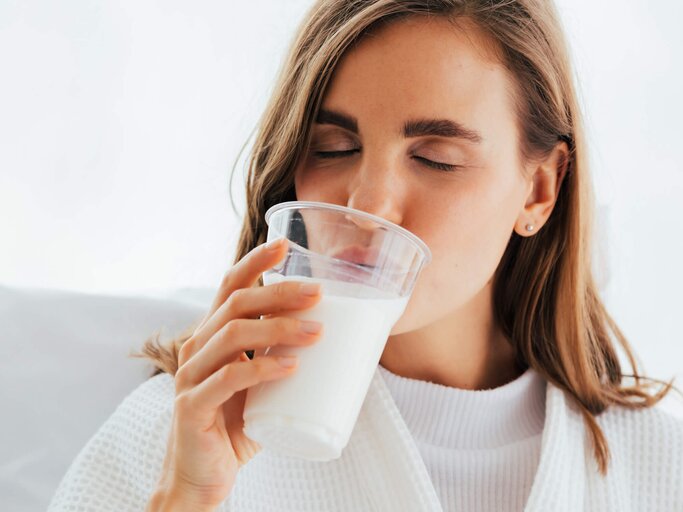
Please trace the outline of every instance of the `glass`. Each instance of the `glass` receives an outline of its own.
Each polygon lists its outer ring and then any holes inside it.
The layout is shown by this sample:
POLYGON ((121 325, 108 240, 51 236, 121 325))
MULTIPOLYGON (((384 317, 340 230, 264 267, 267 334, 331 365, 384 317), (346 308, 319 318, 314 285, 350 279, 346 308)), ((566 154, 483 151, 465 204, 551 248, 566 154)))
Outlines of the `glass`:
POLYGON ((294 374, 277 380, 261 383, 248 389, 244 410, 245 434, 263 447, 287 455, 320 461, 338 458, 347 444, 390 332, 404 311, 420 272, 431 260, 431 253, 426 244, 411 232, 380 217, 347 207, 319 202, 290 201, 273 206, 267 211, 268 241, 285 236, 288 245, 287 254, 277 265, 263 274, 264 285, 286 280, 322 283, 321 300, 311 309, 284 312, 279 315, 322 322, 324 332, 315 344, 303 347, 279 345, 267 348, 266 355, 297 355, 299 363, 294 374))

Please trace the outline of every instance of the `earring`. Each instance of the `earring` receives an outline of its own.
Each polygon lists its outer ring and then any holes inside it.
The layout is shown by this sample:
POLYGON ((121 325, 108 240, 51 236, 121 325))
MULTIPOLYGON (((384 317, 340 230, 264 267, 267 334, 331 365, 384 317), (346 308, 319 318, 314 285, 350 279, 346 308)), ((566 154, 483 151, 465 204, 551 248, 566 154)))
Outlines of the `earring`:
POLYGON ((533 231, 534 227, 532 224, 526 224, 526 230, 530 232, 533 231))

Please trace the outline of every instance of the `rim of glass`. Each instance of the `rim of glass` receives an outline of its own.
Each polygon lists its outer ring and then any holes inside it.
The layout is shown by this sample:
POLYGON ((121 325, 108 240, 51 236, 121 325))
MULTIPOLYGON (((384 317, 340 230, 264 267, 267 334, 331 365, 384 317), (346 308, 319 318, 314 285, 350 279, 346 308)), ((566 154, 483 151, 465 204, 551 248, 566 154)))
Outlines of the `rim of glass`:
POLYGON ((287 201, 276 204, 270 207, 265 214, 265 221, 268 226, 270 216, 277 211, 295 208, 306 208, 329 209, 339 211, 370 220, 384 226, 389 229, 403 235, 415 243, 422 252, 424 257, 424 261, 423 265, 427 265, 432 260, 431 251, 424 241, 411 232, 404 228, 381 217, 359 210, 343 206, 330 203, 310 201, 287 201))

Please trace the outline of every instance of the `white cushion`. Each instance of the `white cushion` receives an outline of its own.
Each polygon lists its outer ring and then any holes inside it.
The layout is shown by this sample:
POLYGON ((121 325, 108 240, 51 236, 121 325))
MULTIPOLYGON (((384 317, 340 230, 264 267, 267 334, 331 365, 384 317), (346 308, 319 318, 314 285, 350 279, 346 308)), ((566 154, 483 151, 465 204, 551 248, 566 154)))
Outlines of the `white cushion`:
POLYGON ((95 295, 66 291, 0 287, 0 493, 3 510, 18 512, 44 510, 62 477, 75 456, 126 395, 134 389, 150 375, 153 368, 146 360, 129 357, 129 353, 140 349, 145 339, 161 329, 161 341, 166 341, 203 317, 215 293, 207 289, 188 289, 157 292, 155 297, 132 294, 128 296, 95 295))

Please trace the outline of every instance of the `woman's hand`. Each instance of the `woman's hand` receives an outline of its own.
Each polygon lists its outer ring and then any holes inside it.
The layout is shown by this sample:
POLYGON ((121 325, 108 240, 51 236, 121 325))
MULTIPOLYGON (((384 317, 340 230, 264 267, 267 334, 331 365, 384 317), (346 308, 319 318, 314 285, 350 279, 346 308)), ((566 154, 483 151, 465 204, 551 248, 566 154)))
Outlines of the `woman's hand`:
POLYGON ((231 268, 225 276, 209 312, 194 333, 180 349, 178 370, 175 376, 175 408, 160 485, 155 496, 158 503, 183 505, 182 510, 214 510, 231 493, 238 469, 260 451, 261 446, 243 433, 243 412, 247 388, 259 383, 286 377, 296 371, 296 359, 283 362, 272 356, 261 356, 267 347, 279 344, 303 346, 312 344, 319 339, 321 325, 308 325, 312 331, 305 329, 307 323, 289 317, 267 317, 282 311, 306 309, 318 303, 321 297, 318 285, 289 281, 261 287, 253 287, 260 275, 280 261, 286 252, 282 241, 270 250, 265 244, 255 248, 231 268), (255 357, 251 361, 244 352, 255 348, 255 357))

